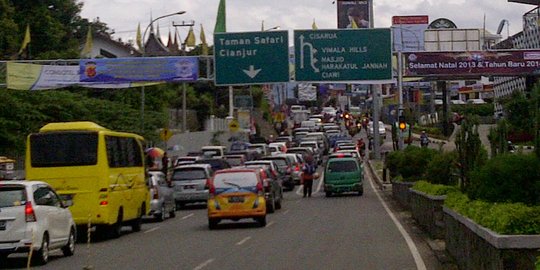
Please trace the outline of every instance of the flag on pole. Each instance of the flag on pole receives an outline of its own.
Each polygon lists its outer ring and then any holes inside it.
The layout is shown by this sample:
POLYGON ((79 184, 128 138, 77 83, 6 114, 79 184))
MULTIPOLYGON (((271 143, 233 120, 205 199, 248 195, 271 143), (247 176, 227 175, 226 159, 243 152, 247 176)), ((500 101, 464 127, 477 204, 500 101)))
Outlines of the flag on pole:
POLYGON ((219 33, 226 32, 226 4, 225 0, 220 0, 216 21, 215 27, 214 29, 214 33, 219 33))
POLYGON ((142 38, 141 34, 140 23, 138 23, 137 31, 136 36, 136 43, 140 51, 141 50, 143 49, 142 46, 142 38))
POLYGON ((28 45, 31 41, 30 31, 29 24, 27 24, 27 25, 24 38, 22 42, 21 48, 20 49, 18 53, 19 54, 20 54, 26 49, 28 45))
POLYGON ((92 51, 93 43, 93 39, 91 27, 89 25, 86 40, 86 42, 82 51, 81 52, 81 56, 84 57, 91 57, 90 55, 92 51))
POLYGON ((195 47, 196 43, 196 39, 194 33, 193 28, 191 25, 187 36, 185 42, 186 46, 191 47, 195 47))
POLYGON ((208 49, 208 43, 207 45, 204 29, 202 23, 201 26, 200 36, 202 51, 202 55, 207 55, 209 54, 208 49))
POLYGON ((312 28, 314 30, 318 30, 318 28, 315 22, 315 19, 313 19, 312 28))

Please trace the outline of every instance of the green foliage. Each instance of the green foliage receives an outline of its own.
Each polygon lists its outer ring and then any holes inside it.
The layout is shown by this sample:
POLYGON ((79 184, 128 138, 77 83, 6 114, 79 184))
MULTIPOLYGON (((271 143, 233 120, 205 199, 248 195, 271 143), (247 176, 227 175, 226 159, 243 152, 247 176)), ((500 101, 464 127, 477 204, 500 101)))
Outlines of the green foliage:
POLYGON ((483 200, 491 202, 519 202, 531 205, 540 204, 540 161, 535 155, 513 154, 503 154, 491 159, 482 167, 474 171, 471 175, 471 184, 467 193, 471 198, 483 200))
POLYGON ((459 189, 455 186, 451 186, 438 184, 434 184, 421 180, 423 181, 418 181, 413 185, 412 189, 431 195, 435 196, 439 196, 446 195, 450 193, 459 191, 459 189))
POLYGON ((529 207, 521 203, 490 203, 478 200, 471 200, 464 194, 456 192, 448 194, 444 204, 455 211, 471 219, 475 222, 500 234, 516 235, 521 234, 540 234, 540 206, 529 207))
POLYGON ((428 164, 425 173, 425 177, 430 183, 446 185, 456 185, 458 181, 456 164, 457 162, 457 152, 439 152, 435 154, 428 164))
POLYGON ((437 151, 432 149, 419 147, 410 145, 402 151, 395 151, 389 154, 386 161, 387 167, 389 169, 391 178, 401 175, 405 181, 416 181, 422 179, 428 163, 436 155, 437 151))
POLYGON ((491 155, 493 157, 497 156, 496 155, 508 152, 508 121, 505 119, 501 119, 497 124, 496 128, 490 128, 490 131, 488 135, 488 140, 490 141, 491 155))
POLYGON ((154 111, 150 110, 145 112, 145 131, 140 131, 140 103, 134 108, 124 103, 86 97, 83 91, 56 90, 52 91, 19 91, 0 89, 0 98, 6 105, 0 107, 0 124, 3 128, 0 134, 0 153, 19 154, 24 153, 26 135, 32 132, 36 132, 44 125, 51 122, 82 121, 92 121, 110 129, 141 134, 148 140, 157 140, 156 129, 163 127, 166 114, 162 111, 154 111))
POLYGON ((458 165, 460 173, 460 188, 464 191, 468 188, 470 175, 470 172, 477 168, 482 166, 487 158, 487 151, 484 149, 479 137, 478 130, 478 120, 474 117, 469 117, 464 119, 461 125, 461 129, 457 135, 455 140, 458 159, 458 165))
POLYGON ((458 105, 454 105, 451 107, 451 111, 459 113, 461 115, 470 116, 474 115, 481 116, 493 116, 494 112, 494 105, 490 103, 485 103, 487 104, 470 104, 458 105))

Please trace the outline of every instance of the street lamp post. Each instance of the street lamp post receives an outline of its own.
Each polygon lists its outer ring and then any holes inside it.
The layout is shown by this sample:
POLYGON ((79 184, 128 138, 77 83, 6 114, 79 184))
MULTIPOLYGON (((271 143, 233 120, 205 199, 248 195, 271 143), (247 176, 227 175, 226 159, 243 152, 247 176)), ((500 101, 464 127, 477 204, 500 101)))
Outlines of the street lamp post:
MULTIPOLYGON (((148 30, 153 24, 155 22, 158 20, 168 17, 176 15, 181 15, 187 12, 185 11, 179 11, 177 12, 161 16, 157 18, 152 20, 146 27, 142 37, 143 46, 142 47, 142 57, 145 57, 145 46, 144 41, 145 43, 145 37, 148 30)), ((145 132, 144 131, 144 113, 145 101, 145 88, 144 83, 141 88, 141 133, 145 132)))

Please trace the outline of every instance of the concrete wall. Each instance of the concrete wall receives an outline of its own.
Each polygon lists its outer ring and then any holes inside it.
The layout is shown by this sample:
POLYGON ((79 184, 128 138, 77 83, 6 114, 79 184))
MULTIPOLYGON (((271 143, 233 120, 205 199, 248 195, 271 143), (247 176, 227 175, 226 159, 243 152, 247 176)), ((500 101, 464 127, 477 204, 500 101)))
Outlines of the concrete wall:
POLYGON ((410 193, 409 189, 415 184, 412 182, 392 182, 392 192, 393 198, 399 202, 403 207, 409 210, 410 210, 410 193))
POLYGON ((469 219, 460 215, 448 208, 444 207, 444 221, 446 229, 445 239, 447 252, 453 258, 460 269, 491 270, 518 270, 535 269, 536 256, 540 255, 540 235, 499 235, 475 223, 469 219))
POLYGON ((433 196, 411 189, 409 194, 410 196, 410 205, 412 216, 423 229, 428 232, 432 239, 443 239, 445 235, 442 206, 446 197, 447 196, 433 196))
MULTIPOLYGON (((174 134, 167 143, 167 150, 170 158, 187 155, 188 152, 193 152, 200 151, 201 147, 208 145, 212 145, 212 139, 215 133, 210 131, 203 131, 199 132, 190 132, 174 134)), ((217 138, 220 144, 229 148, 230 144, 228 140, 230 136, 229 132, 220 133, 220 134, 217 138)))

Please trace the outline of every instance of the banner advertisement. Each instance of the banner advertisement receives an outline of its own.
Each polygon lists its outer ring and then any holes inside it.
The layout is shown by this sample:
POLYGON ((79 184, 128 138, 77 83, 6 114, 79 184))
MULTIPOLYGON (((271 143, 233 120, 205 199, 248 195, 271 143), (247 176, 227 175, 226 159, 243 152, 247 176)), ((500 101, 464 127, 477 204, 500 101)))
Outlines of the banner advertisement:
POLYGON ((79 79, 78 66, 68 66, 44 65, 20 63, 8 62, 7 65, 7 76, 6 80, 8 89, 21 90, 39 90, 60 88, 70 86, 78 83, 79 79))
POLYGON ((429 16, 393 16, 392 19, 393 43, 393 47, 394 51, 410 52, 415 51, 424 51, 424 31, 428 28, 429 20, 429 16))
POLYGON ((250 110, 238 110, 238 121, 240 129, 244 131, 249 131, 251 127, 251 117, 250 110))
POLYGON ((414 53, 404 53, 405 63, 405 67, 404 76, 480 76, 490 76, 494 75, 505 76, 527 75, 540 74, 540 50, 511 50, 507 51, 488 51, 466 52, 436 52, 414 53))
POLYGON ((81 60, 79 65, 80 73, 80 82, 87 82, 118 83, 135 82, 164 81, 168 82, 179 81, 186 82, 198 80, 198 57, 150 57, 148 58, 126 58, 104 59, 87 59, 81 60))
POLYGON ((55 89, 73 86, 79 86, 91 88, 107 88, 112 89, 125 88, 154 85, 159 84, 164 82, 123 83, 81 83, 80 81, 79 66, 49 65, 44 65, 23 63, 7 62, 7 75, 6 80, 8 89, 19 90, 40 90, 55 89))
POLYGON ((338 28, 354 28, 353 20, 357 28, 369 28, 370 24, 369 1, 365 0, 361 1, 353 1, 337 0, 337 12, 338 28))

